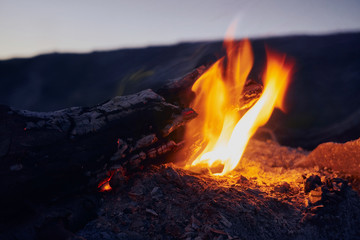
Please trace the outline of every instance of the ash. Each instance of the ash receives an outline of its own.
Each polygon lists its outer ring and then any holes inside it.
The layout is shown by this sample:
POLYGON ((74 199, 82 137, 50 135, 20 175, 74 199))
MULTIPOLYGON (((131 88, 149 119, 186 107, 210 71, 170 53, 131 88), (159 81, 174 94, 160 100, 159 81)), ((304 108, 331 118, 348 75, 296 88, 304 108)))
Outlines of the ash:
POLYGON ((340 173, 324 168, 315 167, 306 169, 295 168, 296 162, 302 161, 309 154, 305 151, 281 146, 271 141, 264 142, 252 140, 249 145, 239 166, 230 177, 213 177, 206 171, 196 173, 169 165, 153 166, 130 177, 127 181, 119 182, 111 192, 103 193, 101 206, 98 211, 98 217, 89 223, 75 235, 83 239, 91 240, 100 239, 252 239, 360 239, 360 198, 358 193, 352 189, 351 180, 340 173))

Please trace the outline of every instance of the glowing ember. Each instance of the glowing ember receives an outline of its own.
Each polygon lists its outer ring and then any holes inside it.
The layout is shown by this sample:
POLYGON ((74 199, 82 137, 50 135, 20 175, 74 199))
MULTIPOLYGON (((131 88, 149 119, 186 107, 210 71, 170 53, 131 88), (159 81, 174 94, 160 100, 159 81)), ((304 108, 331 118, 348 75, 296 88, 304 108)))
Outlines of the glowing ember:
POLYGON ((253 56, 251 46, 249 41, 235 42, 232 37, 227 37, 224 42, 227 54, 211 66, 195 83, 192 88, 197 96, 190 106, 200 115, 188 124, 185 137, 187 142, 191 143, 193 153, 186 168, 199 167, 210 168, 212 172, 217 172, 216 175, 224 175, 230 172, 238 165, 249 140, 259 127, 265 124, 270 117, 275 107, 283 109, 283 99, 290 80, 291 64, 285 62, 285 56, 277 55, 267 51, 267 64, 265 73, 263 77, 264 81, 264 90, 259 100, 241 117, 239 113, 240 106, 239 97, 242 93, 243 87, 253 65, 253 56), (201 139, 200 144, 197 139, 201 139))
POLYGON ((114 174, 115 172, 116 171, 111 171, 107 174, 109 174, 109 176, 103 180, 98 184, 98 188, 99 192, 104 192, 112 190, 112 188, 109 183, 109 182, 114 174))
POLYGON ((107 182, 101 186, 99 190, 100 192, 104 192, 112 190, 111 186, 110 186, 109 182, 107 182))

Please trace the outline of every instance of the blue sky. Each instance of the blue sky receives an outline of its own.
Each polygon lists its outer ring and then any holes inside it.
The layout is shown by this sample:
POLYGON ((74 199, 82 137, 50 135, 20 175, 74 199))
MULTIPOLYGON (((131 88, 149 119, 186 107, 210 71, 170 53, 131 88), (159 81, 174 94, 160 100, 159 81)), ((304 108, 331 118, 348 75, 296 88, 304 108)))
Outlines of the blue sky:
POLYGON ((86 52, 94 50, 103 50, 130 47, 141 47, 151 45, 171 44, 184 41, 188 41, 222 39, 229 25, 236 16, 239 20, 238 27, 236 33, 237 37, 253 37, 296 34, 317 34, 333 32, 360 31, 360 0, 221 0, 177 0, 160 0, 156 1, 148 0, 119 1, 109 0, 64 0, 60 1, 48 0, 0 0, 0 59, 33 55, 50 52, 86 52))

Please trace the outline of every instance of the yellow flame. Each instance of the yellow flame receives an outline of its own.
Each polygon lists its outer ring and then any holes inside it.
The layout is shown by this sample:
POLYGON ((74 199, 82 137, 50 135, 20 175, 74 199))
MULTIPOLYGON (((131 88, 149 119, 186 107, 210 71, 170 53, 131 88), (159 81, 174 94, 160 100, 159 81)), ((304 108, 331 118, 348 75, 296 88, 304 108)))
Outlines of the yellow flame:
POLYGON ((188 124, 185 137, 187 141, 194 145, 197 139, 202 139, 199 145, 194 149, 187 168, 198 166, 211 168, 217 165, 223 165, 223 170, 215 175, 224 175, 229 173, 238 165, 249 140, 260 126, 264 125, 270 117, 275 107, 283 108, 283 99, 290 79, 290 75, 292 64, 285 63, 285 57, 274 54, 267 51, 267 62, 266 71, 264 75, 264 90, 259 100, 240 118, 238 111, 240 107, 239 98, 242 92, 246 80, 253 64, 253 56, 250 43, 247 39, 239 43, 231 39, 227 38, 224 43, 227 53, 226 58, 221 58, 206 71, 194 84, 192 88, 196 95, 195 99, 191 105, 192 108, 199 113, 199 116, 188 124))

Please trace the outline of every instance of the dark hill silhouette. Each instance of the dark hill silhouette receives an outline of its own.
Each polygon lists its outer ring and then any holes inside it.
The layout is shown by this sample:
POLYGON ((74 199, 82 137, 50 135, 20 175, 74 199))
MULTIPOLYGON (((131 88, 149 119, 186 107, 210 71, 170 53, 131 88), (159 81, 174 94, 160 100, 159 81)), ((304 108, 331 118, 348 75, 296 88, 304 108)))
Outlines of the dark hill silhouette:
MULTIPOLYGON (((165 46, 97 52, 85 54, 60 54, 56 53, 43 55, 31 58, 0 61, 0 104, 5 104, 18 109, 24 109, 40 111, 50 111, 72 106, 91 106, 102 102, 116 95, 133 93, 146 88, 158 89, 169 80, 178 78, 200 65, 211 63, 222 55, 222 42, 203 42, 185 43, 169 46, 165 46)), ((285 115, 277 111, 267 125, 275 131, 280 142, 287 145, 311 148, 324 141, 345 141, 360 137, 360 33, 346 33, 321 36, 300 36, 280 37, 251 40, 255 56, 255 63, 250 77, 258 81, 264 68, 265 56, 264 46, 291 56, 296 61, 296 70, 293 77, 293 81, 287 95, 287 101, 289 112, 285 115)))
POLYGON ((161 47, 150 47, 142 49, 129 49, 101 52, 95 52, 87 54, 48 54, 26 59, 16 59, 4 61, 0 61, 0 103, 6 104, 16 108, 43 111, 48 111, 71 106, 90 106, 106 100, 116 95, 127 94, 136 92, 140 89, 150 88, 161 84, 167 80, 182 75, 196 67, 198 62, 204 55, 209 54, 209 44, 203 43, 192 43, 161 47))

